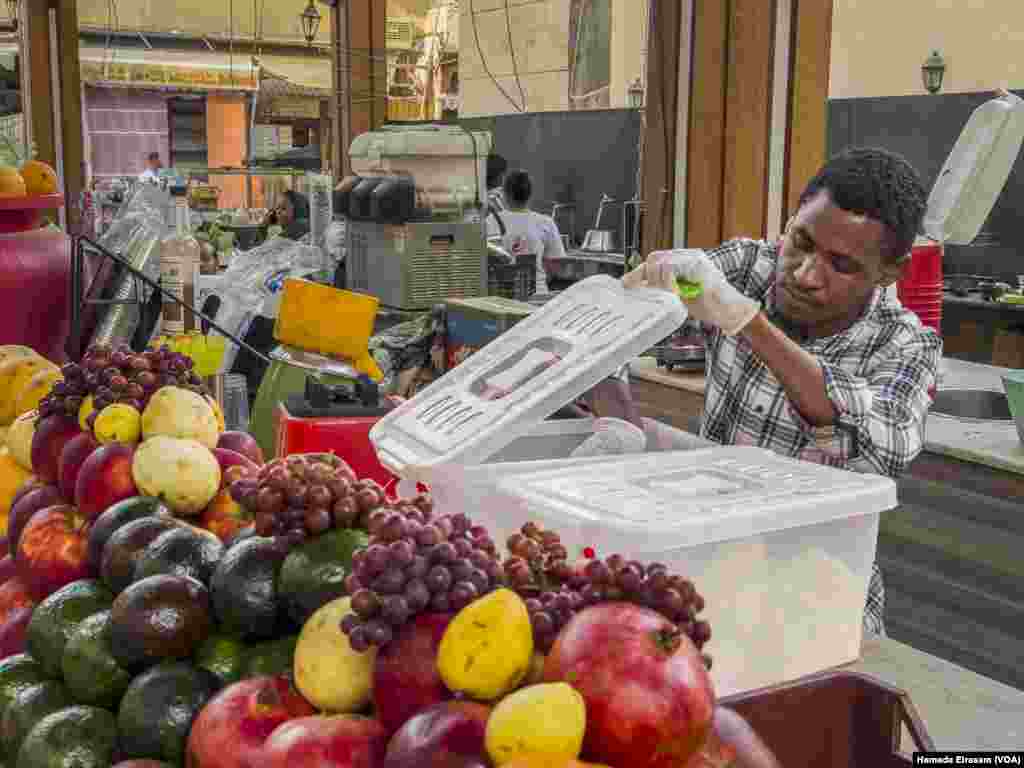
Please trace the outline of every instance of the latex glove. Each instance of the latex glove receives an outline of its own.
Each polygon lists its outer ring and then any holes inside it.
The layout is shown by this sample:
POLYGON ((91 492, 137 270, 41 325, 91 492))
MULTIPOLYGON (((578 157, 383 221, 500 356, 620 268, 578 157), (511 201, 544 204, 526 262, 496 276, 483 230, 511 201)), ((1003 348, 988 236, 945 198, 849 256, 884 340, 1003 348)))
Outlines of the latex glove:
POLYGON ((678 295, 676 280, 700 284, 701 291, 698 297, 683 299, 691 316, 697 320, 717 327, 730 336, 737 334, 751 322, 760 309, 759 304, 730 285, 721 270, 713 264, 704 251, 699 249, 681 249, 669 251, 656 251, 649 254, 644 264, 622 279, 627 288, 645 280, 649 286, 660 288, 678 295))

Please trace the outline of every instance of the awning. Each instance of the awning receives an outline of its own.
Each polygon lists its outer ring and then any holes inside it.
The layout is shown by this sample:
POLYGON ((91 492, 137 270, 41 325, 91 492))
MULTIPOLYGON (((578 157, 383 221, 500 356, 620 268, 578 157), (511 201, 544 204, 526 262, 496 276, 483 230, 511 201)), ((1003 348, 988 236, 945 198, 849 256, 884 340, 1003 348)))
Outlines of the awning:
POLYGON ((260 90, 275 95, 282 94, 314 96, 324 98, 328 97, 332 86, 331 79, 331 62, 330 58, 314 57, 292 57, 266 55, 259 57, 261 72, 260 90))
POLYGON ((260 60, 260 78, 257 102, 257 121, 262 122, 299 119, 316 120, 320 118, 320 106, 322 100, 329 98, 331 91, 331 63, 329 59, 274 56, 262 56, 260 60))
POLYGON ((250 57, 242 55, 232 57, 228 54, 156 50, 131 50, 84 46, 80 48, 81 78, 83 82, 94 85, 132 87, 160 90, 252 91, 258 88, 259 70, 250 57))

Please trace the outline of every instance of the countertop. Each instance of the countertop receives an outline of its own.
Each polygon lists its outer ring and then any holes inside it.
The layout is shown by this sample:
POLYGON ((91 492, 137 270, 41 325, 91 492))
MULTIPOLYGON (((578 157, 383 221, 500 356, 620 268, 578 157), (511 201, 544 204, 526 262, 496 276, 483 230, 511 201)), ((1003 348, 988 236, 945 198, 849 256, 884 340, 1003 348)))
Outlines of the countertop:
MULTIPOLYGON (((1020 440, 1013 422, 977 422, 932 414, 927 419, 925 451, 983 465, 996 469, 1024 475, 1024 445, 1020 440)), ((985 389, 1002 392, 1001 374, 1007 369, 944 357, 940 369, 939 389, 985 389)), ((697 373, 672 373, 658 367, 654 358, 641 357, 631 363, 631 374, 639 378, 702 396, 705 390, 704 375, 697 373)))
MULTIPOLYGON (((1024 749, 1024 692, 976 674, 956 665, 888 638, 870 638, 863 643, 860 661, 843 668, 868 674, 907 692, 938 750, 958 750, 999 751, 1024 749)), ((903 746, 905 751, 913 748, 907 735, 903 746)))
POLYGON ((1015 304, 1003 302, 990 301, 982 298, 980 294, 970 294, 966 297, 958 296, 948 291, 943 293, 943 303, 954 305, 965 306, 994 311, 1024 312, 1024 304, 1015 304))

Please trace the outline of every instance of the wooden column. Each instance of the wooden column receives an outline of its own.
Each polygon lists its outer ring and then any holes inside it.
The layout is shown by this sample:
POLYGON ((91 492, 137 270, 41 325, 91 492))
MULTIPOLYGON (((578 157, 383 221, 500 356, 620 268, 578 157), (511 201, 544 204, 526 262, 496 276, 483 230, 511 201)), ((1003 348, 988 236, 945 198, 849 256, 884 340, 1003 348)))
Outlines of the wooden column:
POLYGON ((795 213, 800 193, 826 158, 827 146, 827 103, 829 88, 830 48, 833 0, 794 0, 792 51, 790 73, 790 103, 788 112, 785 208, 784 220, 795 213))
POLYGON ((334 92, 333 165, 339 177, 351 172, 347 152, 353 138, 361 133, 377 129, 386 120, 385 17, 384 3, 377 0, 340 0, 331 11, 332 84, 334 92))
POLYGON ((651 0, 652 23, 650 34, 642 192, 646 205, 643 248, 648 251, 674 244, 708 248, 737 236, 774 237, 791 214, 803 186, 825 159, 827 97, 832 0, 651 0), (684 231, 673 231, 673 221, 684 231))
POLYGON ((38 158, 56 168, 62 166, 63 183, 69 227, 75 231, 80 215, 78 203, 84 182, 84 138, 78 36, 77 0, 22 0, 19 13, 23 26, 24 55, 29 81, 29 91, 23 99, 30 138, 35 144, 38 158), (50 8, 56 12, 55 37, 51 45, 50 8), (55 126, 54 111, 55 98, 59 102, 60 124, 55 126), (54 63, 59 90, 54 89, 54 63), (58 161, 58 144, 62 153, 58 161), (58 61, 52 57, 55 49, 58 61))
POLYGON ((650 10, 645 101, 646 120, 642 166, 642 197, 646 205, 640 245, 644 252, 671 247, 672 243, 676 161, 676 146, 678 79, 680 56, 680 15, 684 0, 650 0, 650 10))

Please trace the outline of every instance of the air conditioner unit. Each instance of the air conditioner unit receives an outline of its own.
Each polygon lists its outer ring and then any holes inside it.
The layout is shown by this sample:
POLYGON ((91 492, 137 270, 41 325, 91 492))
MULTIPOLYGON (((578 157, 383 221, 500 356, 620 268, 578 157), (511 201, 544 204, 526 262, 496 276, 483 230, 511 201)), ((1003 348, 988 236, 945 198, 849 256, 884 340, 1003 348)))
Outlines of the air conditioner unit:
POLYGON ((386 48, 390 50, 409 50, 413 49, 416 32, 415 20, 407 18, 386 19, 385 26, 385 38, 386 48))

